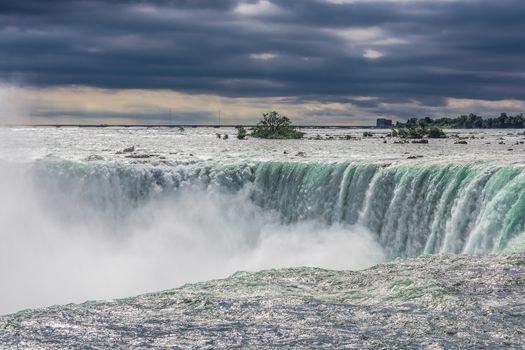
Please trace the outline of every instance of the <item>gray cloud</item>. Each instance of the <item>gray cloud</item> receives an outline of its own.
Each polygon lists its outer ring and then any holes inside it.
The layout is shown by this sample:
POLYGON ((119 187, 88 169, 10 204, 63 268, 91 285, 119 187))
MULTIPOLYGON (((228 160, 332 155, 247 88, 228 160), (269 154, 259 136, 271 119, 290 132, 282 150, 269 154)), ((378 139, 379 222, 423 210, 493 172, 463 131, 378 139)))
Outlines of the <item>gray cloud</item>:
MULTIPOLYGON (((141 1, 51 1, 19 0, 0 3, 0 79, 40 87, 78 85, 105 88, 171 89, 186 93, 202 93, 233 97, 258 97, 289 96, 298 101, 349 102, 373 112, 383 113, 382 104, 416 101, 426 106, 441 106, 449 97, 488 100, 515 99, 525 101, 525 47, 523 43, 525 4, 522 0, 415 1, 401 2, 362 1, 339 4, 321 0, 259 2, 234 0, 222 1, 189 0, 141 1), (348 96, 375 96, 374 100, 350 101, 348 96)), ((394 111, 401 117, 410 112, 394 111)))

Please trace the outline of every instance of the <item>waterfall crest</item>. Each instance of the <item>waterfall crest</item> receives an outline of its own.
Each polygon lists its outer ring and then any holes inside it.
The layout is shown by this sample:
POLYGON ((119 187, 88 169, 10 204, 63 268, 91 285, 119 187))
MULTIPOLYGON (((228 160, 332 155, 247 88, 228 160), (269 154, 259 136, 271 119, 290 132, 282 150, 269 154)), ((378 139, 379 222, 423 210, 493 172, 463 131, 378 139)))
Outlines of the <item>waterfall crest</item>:
POLYGON ((318 219, 328 225, 360 225, 371 231, 390 257, 404 257, 440 253, 461 253, 470 254, 497 253, 514 248, 508 243, 519 244, 524 240, 525 222, 525 172, 522 168, 453 166, 419 164, 411 166, 384 166, 373 164, 337 164, 265 163, 202 167, 130 167, 114 165, 95 166, 68 162, 37 165, 40 180, 45 179, 47 188, 55 186, 52 191, 56 196, 81 198, 94 207, 125 216, 128 209, 152 198, 175 195, 181 187, 196 186, 207 191, 235 192, 251 185, 249 199, 261 208, 277 212, 284 224, 318 219))

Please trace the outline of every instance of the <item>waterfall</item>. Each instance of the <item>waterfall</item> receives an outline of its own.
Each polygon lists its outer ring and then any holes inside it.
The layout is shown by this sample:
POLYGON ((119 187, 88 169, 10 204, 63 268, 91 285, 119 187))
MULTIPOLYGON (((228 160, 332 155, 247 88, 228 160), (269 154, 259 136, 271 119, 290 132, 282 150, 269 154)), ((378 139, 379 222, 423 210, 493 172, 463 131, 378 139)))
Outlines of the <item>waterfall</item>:
POLYGON ((153 198, 175 196, 179 188, 192 186, 209 191, 234 193, 250 185, 250 200, 261 208, 278 213, 282 225, 312 220, 320 221, 327 225, 359 225, 372 232, 389 257, 408 257, 422 254, 451 253, 480 254, 501 252, 512 248, 508 242, 522 241, 525 228, 525 172, 522 168, 457 166, 422 164, 406 166, 383 166, 375 164, 336 164, 268 163, 210 166, 206 167, 192 166, 168 167, 104 165, 97 166, 70 162, 38 163, 37 170, 39 185, 52 189, 46 198, 50 201, 76 201, 80 200, 88 203, 89 207, 108 212, 115 216, 125 216, 129 209, 153 198))
POLYGON ((288 222, 310 219, 319 219, 329 224, 338 223, 362 225, 377 235, 377 239, 390 257, 403 257, 437 253, 464 253, 468 254, 495 253, 502 251, 513 238, 523 233, 525 224, 525 172, 519 168, 488 168, 478 167, 425 165, 384 167, 377 165, 355 164, 304 164, 262 163, 255 167, 255 184, 254 201, 262 207, 275 210, 281 213, 283 221, 288 222))

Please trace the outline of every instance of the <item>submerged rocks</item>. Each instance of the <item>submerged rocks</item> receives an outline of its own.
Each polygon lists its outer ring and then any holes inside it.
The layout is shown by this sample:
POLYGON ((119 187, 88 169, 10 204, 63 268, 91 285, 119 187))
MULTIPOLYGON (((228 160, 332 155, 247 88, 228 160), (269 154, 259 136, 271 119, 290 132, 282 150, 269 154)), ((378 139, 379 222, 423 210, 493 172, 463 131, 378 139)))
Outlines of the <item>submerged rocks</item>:
POLYGON ((103 157, 99 155, 94 154, 89 156, 84 160, 89 161, 100 161, 104 160, 104 157, 103 157))
POLYGON ((154 155, 144 154, 130 154, 132 155, 128 155, 124 158, 144 159, 150 158, 154 155))
POLYGON ((131 146, 123 149, 124 150, 118 151, 115 153, 117 154, 131 153, 135 152, 136 149, 134 145, 131 146))

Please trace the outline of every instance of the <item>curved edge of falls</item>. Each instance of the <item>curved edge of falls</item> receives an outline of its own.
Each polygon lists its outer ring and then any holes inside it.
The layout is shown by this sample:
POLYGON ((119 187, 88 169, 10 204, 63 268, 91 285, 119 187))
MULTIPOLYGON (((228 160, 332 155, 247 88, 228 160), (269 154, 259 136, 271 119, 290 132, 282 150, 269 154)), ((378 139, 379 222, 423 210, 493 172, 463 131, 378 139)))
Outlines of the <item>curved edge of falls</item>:
POLYGON ((130 166, 111 164, 88 164, 68 162, 38 162, 33 165, 36 182, 48 188, 55 196, 80 198, 89 205, 116 215, 126 215, 130 208, 152 198, 175 195, 180 188, 196 187, 210 191, 236 192, 251 185, 249 199, 262 208, 277 212, 284 224, 308 220, 318 220, 326 224, 361 225, 373 233, 390 258, 439 253, 453 253, 478 254, 525 250, 525 170, 521 168, 428 165, 398 166, 383 166, 372 164, 335 164, 269 163, 231 165, 174 167, 130 166))

